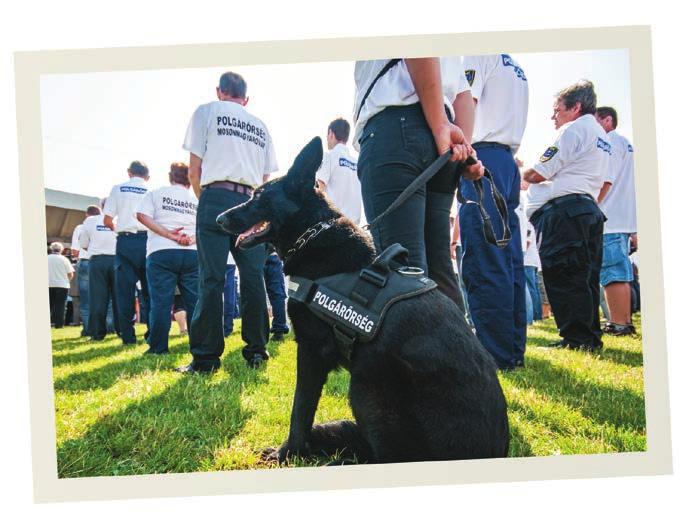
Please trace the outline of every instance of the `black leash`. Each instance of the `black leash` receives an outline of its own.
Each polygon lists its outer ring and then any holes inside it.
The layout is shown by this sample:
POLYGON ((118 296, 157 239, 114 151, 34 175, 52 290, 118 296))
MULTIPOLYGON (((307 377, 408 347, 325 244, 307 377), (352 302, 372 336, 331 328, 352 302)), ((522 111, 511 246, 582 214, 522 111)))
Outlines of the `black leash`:
MULTIPOLYGON (((511 239, 511 233, 508 222, 508 212, 506 203, 504 198, 495 185, 491 173, 485 168, 483 177, 490 182, 491 194, 500 217, 503 229, 503 237, 499 240, 495 234, 491 218, 488 214, 483 205, 484 194, 483 181, 479 179, 472 181, 477 194, 477 201, 465 199, 460 189, 460 175, 458 179, 456 197, 462 205, 473 204, 477 206, 481 215, 484 237, 490 243, 499 248, 505 247, 511 239)), ((406 187, 391 205, 364 228, 370 229, 377 224, 380 220, 400 206, 413 194, 441 169, 446 165, 451 156, 451 151, 449 150, 433 161, 431 165, 406 187)), ((470 165, 477 162, 470 156, 464 164, 470 165)))

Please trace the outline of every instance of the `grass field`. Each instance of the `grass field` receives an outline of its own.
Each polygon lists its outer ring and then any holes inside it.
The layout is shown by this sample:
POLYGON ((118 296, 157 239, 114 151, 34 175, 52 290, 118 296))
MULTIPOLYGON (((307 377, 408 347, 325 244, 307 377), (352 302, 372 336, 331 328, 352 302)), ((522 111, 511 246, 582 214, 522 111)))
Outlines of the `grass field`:
MULTIPOLYGON (((220 372, 210 376, 177 374, 173 368, 190 362, 186 337, 170 336, 170 355, 155 357, 141 355, 147 346, 122 347, 113 335, 96 344, 79 337, 80 327, 53 330, 53 366, 56 415, 58 471, 60 477, 101 476, 262 468, 272 467, 259 462, 259 450, 279 444, 286 438, 295 379, 295 343, 290 337, 282 344, 269 343, 271 358, 267 367, 256 371, 247 369, 241 356, 240 321, 236 333, 228 338, 220 372)), ((646 449, 641 339, 604 337, 605 348, 595 355, 564 349, 547 349, 543 346, 558 339, 553 321, 535 323, 529 331, 525 368, 499 376, 509 404, 511 435, 510 456, 532 456, 637 451, 646 449)), ((352 417, 347 401, 348 374, 344 371, 330 374, 316 416, 316 422, 352 417)), ((289 466, 314 465, 312 461, 295 460, 289 466)))

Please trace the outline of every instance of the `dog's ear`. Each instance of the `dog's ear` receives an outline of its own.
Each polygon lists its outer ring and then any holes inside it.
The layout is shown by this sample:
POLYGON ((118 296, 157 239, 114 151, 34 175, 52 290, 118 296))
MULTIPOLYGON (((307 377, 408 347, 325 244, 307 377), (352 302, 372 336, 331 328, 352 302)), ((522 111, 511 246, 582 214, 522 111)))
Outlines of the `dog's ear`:
POLYGON ((315 182, 315 175, 322 162, 323 153, 322 142, 319 137, 315 137, 305 146, 297 156, 287 174, 290 185, 295 188, 314 188, 315 182))

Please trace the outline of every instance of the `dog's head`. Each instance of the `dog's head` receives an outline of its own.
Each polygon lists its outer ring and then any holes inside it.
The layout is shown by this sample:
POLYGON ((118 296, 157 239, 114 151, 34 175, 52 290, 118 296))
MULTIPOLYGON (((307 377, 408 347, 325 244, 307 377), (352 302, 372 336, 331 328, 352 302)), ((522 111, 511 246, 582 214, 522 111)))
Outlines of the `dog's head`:
POLYGON ((245 249, 267 242, 274 244, 281 253, 313 223, 333 216, 333 212, 319 192, 315 192, 315 175, 322 161, 322 143, 320 137, 315 137, 300 152, 285 176, 268 182, 257 188, 254 192, 250 200, 226 211, 217 217, 217 224, 230 234, 238 236, 236 244, 240 248, 245 249))

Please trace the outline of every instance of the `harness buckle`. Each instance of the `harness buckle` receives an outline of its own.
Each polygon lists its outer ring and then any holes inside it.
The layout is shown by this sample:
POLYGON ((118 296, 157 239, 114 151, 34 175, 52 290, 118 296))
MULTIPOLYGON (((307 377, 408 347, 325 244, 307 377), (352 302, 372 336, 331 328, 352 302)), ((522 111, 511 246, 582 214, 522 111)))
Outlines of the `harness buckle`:
POLYGON ((360 273, 360 277, 366 281, 380 288, 382 288, 386 285, 387 281, 387 276, 381 275, 373 271, 368 268, 364 268, 360 273))

